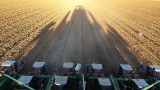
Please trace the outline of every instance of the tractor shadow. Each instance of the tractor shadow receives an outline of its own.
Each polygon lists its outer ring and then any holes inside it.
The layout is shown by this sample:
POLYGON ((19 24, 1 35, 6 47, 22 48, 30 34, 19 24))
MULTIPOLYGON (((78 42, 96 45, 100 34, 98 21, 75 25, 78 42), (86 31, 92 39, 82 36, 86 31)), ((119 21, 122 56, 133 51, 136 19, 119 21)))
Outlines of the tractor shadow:
MULTIPOLYGON (((30 46, 30 44, 32 48, 31 48, 25 56, 25 51, 19 58, 28 63, 25 73, 30 70, 32 66, 35 61, 46 61, 50 63, 49 74, 53 74, 55 72, 59 75, 61 75, 61 71, 63 70, 63 62, 68 62, 68 61, 72 62, 76 65, 78 63, 82 64, 81 73, 87 74, 86 65, 88 64, 92 64, 93 62, 97 63, 102 64, 103 69, 99 72, 104 73, 104 77, 109 77, 112 73, 114 77, 115 75, 113 71, 113 67, 115 64, 122 63, 127 63, 131 65, 135 70, 139 64, 140 66, 140 61, 139 63, 138 59, 130 49, 128 49, 128 45, 125 41, 117 32, 114 28, 107 24, 108 33, 106 33, 96 20, 93 15, 82 6, 77 6, 74 10, 71 19, 66 23, 66 22, 68 15, 69 17, 70 11, 68 12, 55 30, 53 29, 49 29, 57 22, 52 22, 42 29, 41 33, 35 38, 26 46, 24 50, 30 46), (36 42, 33 48, 32 44, 32 43, 36 42)), ((97 90, 102 89, 98 87, 94 89, 97 90)), ((95 90, 90 88, 89 88, 85 90, 95 90)), ((73 90, 77 87, 72 87, 73 90)), ((77 81, 72 81, 75 82, 77 81)), ((72 83, 75 84, 77 83, 72 83)))

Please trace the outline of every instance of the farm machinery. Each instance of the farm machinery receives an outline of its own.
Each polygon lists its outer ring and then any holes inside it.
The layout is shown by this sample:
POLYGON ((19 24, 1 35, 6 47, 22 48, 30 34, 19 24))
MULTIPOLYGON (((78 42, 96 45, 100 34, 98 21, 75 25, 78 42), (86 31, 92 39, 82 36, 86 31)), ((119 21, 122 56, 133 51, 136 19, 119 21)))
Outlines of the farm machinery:
POLYGON ((74 64, 70 62, 64 62, 63 65, 64 71, 63 71, 60 73, 64 76, 72 76, 74 73, 74 66, 73 68, 74 64))
POLYGON ((160 66, 156 66, 143 64, 144 65, 139 66, 138 69, 144 77, 149 78, 149 77, 153 77, 159 80, 160 78, 160 66))
POLYGON ((30 71, 29 74, 34 75, 36 75, 47 74, 49 66, 49 63, 45 62, 34 62, 33 67, 32 65, 33 70, 32 68, 33 71, 30 71))
POLYGON ((114 66, 114 70, 115 74, 119 77, 130 78, 135 78, 135 76, 132 71, 133 70, 131 66, 128 64, 117 64, 114 66))
POLYGON ((102 69, 102 64, 92 63, 91 65, 87 65, 87 71, 88 75, 98 77, 103 77, 104 74, 100 72, 103 68, 102 69))
POLYGON ((17 60, 19 61, 10 60, 6 60, 6 61, 2 63, 1 72, 2 73, 10 74, 13 73, 17 72, 18 73, 22 72, 22 71, 24 68, 26 63, 22 62, 24 61, 17 60))
POLYGON ((52 74, 53 75, 48 75, 48 71, 49 63, 45 62, 34 62, 32 71, 28 72, 28 74, 22 74, 22 70, 23 70, 26 63, 25 63, 21 61, 21 64, 18 63, 18 61, 10 60, 6 60, 0 65, 2 66, 1 73, 0 86, 0 90, 51 90, 123 90, 146 90, 150 89, 155 90, 160 90, 160 83, 159 83, 157 74, 154 75, 154 73, 159 71, 159 67, 157 66, 149 66, 152 70, 153 71, 152 76, 152 78, 147 78, 143 79, 135 77, 134 73, 132 73, 132 67, 128 64, 118 64, 114 66, 114 71, 117 78, 113 77, 113 74, 108 77, 104 77, 104 75, 102 71, 103 67, 102 64, 94 63, 90 64, 87 64, 86 74, 81 73, 81 64, 78 63, 74 69, 74 63, 68 62, 64 62, 62 66, 63 66, 64 70, 61 73, 61 75, 56 75, 56 73, 52 74), (44 84, 47 83, 46 85, 44 84))
POLYGON ((149 65, 143 64, 139 66, 138 69, 143 76, 143 77, 147 78, 152 76, 152 69, 148 66, 149 65))
MULTIPOLYGON (((39 87, 39 88, 43 86, 42 82, 43 80, 43 78, 37 78, 36 75, 43 75, 47 74, 49 65, 49 63, 45 62, 34 62, 33 66, 31 67, 33 68, 32 71, 28 72, 29 75, 32 75, 32 78, 31 76, 27 76, 26 79, 28 77, 30 81, 30 83, 29 83, 31 87, 39 87)), ((26 77, 25 76, 21 76, 20 78, 21 80, 21 77, 24 78, 26 77)))
MULTIPOLYGON (((131 66, 128 64, 116 64, 115 66, 114 64, 113 70, 114 68, 114 73, 115 73, 117 77, 125 78, 129 78, 130 79, 135 78, 135 75, 133 74, 133 70, 131 66)), ((120 83, 124 89, 131 89, 132 83, 131 79, 130 81, 121 81, 120 83)))
POLYGON ((160 80, 160 66, 154 66, 150 65, 150 69, 151 67, 153 77, 154 77, 159 80, 160 80))

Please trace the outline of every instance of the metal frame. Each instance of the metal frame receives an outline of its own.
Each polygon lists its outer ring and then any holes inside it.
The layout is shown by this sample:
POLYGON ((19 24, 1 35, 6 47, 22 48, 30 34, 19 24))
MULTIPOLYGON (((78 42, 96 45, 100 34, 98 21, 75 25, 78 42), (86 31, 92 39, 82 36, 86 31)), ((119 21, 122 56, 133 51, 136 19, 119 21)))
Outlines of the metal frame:
MULTIPOLYGON (((24 74, 17 74, 13 75, 13 77, 10 76, 6 74, 2 74, 2 79, 1 77, 0 82, 4 82, 0 85, 0 89, 5 89, 5 85, 7 85, 7 82, 10 80, 12 80, 21 86, 22 86, 30 90, 34 90, 34 89, 30 87, 27 85, 26 85, 19 81, 14 78, 19 78, 20 76, 24 76, 24 74)), ((120 90, 118 83, 119 82, 123 81, 124 82, 128 81, 127 82, 131 79, 125 78, 114 78, 111 74, 110 77, 102 77, 105 78, 110 79, 110 81, 114 89, 115 90, 120 90)), ((45 90, 52 90, 53 83, 55 82, 56 75, 54 74, 52 75, 36 75, 37 78, 48 78, 49 80, 45 90)), ((82 84, 83 90, 85 90, 85 80, 93 80, 98 77, 85 77, 83 73, 81 76, 80 75, 78 79, 82 82, 82 84)), ((147 90, 152 87, 158 85, 160 85, 160 81, 155 80, 155 83, 154 83, 143 89, 143 90, 147 90)), ((75 76, 67 76, 71 79, 77 79, 77 77, 75 76)), ((143 79, 148 82, 150 80, 148 79, 143 79)), ((156 88, 160 89, 159 87, 156 88)))
MULTIPOLYGON (((92 81, 96 79, 97 79, 100 84, 102 87, 102 89, 106 90, 106 88, 103 88, 104 85, 106 87, 112 85, 114 90, 120 90, 118 83, 119 82, 128 82, 132 81, 130 80, 135 81, 129 78, 114 78, 111 74, 110 77, 103 77, 103 78, 101 77, 97 78, 99 77, 89 76, 84 76, 84 74, 81 74, 81 77, 80 74, 76 74, 79 76, 56 76, 56 74, 50 75, 35 75, 22 74, 12 73, 9 75, 2 73, 1 76, 2 74, 0 81, 1 85, 0 83, 0 90, 4 90, 7 87, 8 83, 12 81, 15 82, 19 85, 25 87, 27 89, 32 90, 36 90, 27 85, 25 85, 31 81, 31 80, 28 80, 27 83, 24 83, 23 80, 18 81, 17 78, 24 77, 24 78, 28 76, 29 78, 30 76, 30 79, 34 76, 34 77, 44 79, 49 79, 48 83, 45 90, 52 90, 52 87, 53 85, 56 81, 56 77, 63 77, 67 78, 66 80, 65 78, 65 83, 59 83, 63 85, 67 83, 67 81, 68 78, 76 80, 82 82, 82 89, 85 90, 85 81, 88 80, 92 80, 92 81), (103 80, 107 80, 108 81, 103 81, 103 80), (104 83, 109 83, 107 84, 104 83), (21 81, 23 82, 20 82, 21 81)), ((154 83, 143 89, 143 90, 147 90, 153 87, 154 86, 156 86, 159 90, 160 88, 160 81, 158 81, 155 79, 154 78, 154 83)), ((143 81, 146 80, 144 81, 148 81, 151 79, 143 79, 143 81)), ((77 70, 78 72, 79 70, 81 66, 82 65, 80 65, 77 70)), ((102 69, 102 67, 99 68, 102 69)), ((131 69, 132 68, 128 69, 131 70, 131 69)), ((121 63, 120 65, 122 65, 121 63)), ((60 81, 62 81, 61 79, 60 81)), ((93 67, 93 64, 92 65, 93 67)))

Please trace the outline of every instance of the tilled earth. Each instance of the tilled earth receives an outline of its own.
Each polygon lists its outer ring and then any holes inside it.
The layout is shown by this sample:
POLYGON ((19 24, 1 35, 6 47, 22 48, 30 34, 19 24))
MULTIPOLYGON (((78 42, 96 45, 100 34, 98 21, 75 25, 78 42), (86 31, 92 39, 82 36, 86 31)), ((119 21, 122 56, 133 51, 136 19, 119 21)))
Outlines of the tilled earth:
POLYGON ((107 76, 114 73, 113 72, 113 65, 117 64, 118 63, 127 63, 131 64, 134 69, 139 65, 138 59, 134 53, 129 49, 127 44, 121 37, 114 29, 114 28, 108 25, 105 26, 109 27, 105 30, 101 26, 96 20, 92 14, 84 7, 80 5, 79 5, 72 9, 74 10, 68 11, 68 12, 61 22, 60 22, 58 26, 53 26, 58 22, 53 22, 44 28, 42 31, 31 43, 37 42, 36 46, 31 50, 27 56, 22 59, 23 61, 27 62, 26 68, 24 73, 28 73, 27 72, 32 70, 32 66, 35 61, 46 61, 50 63, 49 74, 51 74, 55 72, 58 74, 63 70, 63 62, 73 62, 75 66, 78 63, 82 64, 81 73, 86 73, 86 65, 89 64, 93 63, 93 62, 102 64, 103 68, 102 72, 107 76))

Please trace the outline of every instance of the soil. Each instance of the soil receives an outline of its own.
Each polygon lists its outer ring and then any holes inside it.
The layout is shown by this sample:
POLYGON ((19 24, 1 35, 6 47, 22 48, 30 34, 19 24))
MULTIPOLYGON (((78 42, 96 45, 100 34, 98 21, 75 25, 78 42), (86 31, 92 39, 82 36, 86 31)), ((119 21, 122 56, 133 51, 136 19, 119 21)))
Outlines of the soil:
POLYGON ((106 25, 108 28, 104 30, 97 20, 90 12, 87 16, 88 11, 82 6, 76 6, 73 10, 69 11, 63 19, 56 28, 55 24, 59 23, 57 22, 52 22, 42 30, 42 31, 30 44, 36 42, 36 43, 35 47, 31 50, 29 52, 27 56, 22 58, 23 61, 27 62, 26 68, 24 73, 26 73, 31 70, 32 70, 32 66, 35 61, 46 61, 50 63, 49 74, 51 74, 55 72, 58 74, 63 70, 63 62, 73 62, 74 66, 78 63, 82 64, 81 73, 86 73, 86 65, 88 64, 92 64, 93 62, 97 63, 102 64, 103 68, 102 72, 107 76, 114 73, 112 69, 115 64, 120 63, 129 63, 135 69, 137 68, 136 67, 140 65, 140 64, 137 57, 128 46, 127 44, 116 31, 112 26, 106 25))

